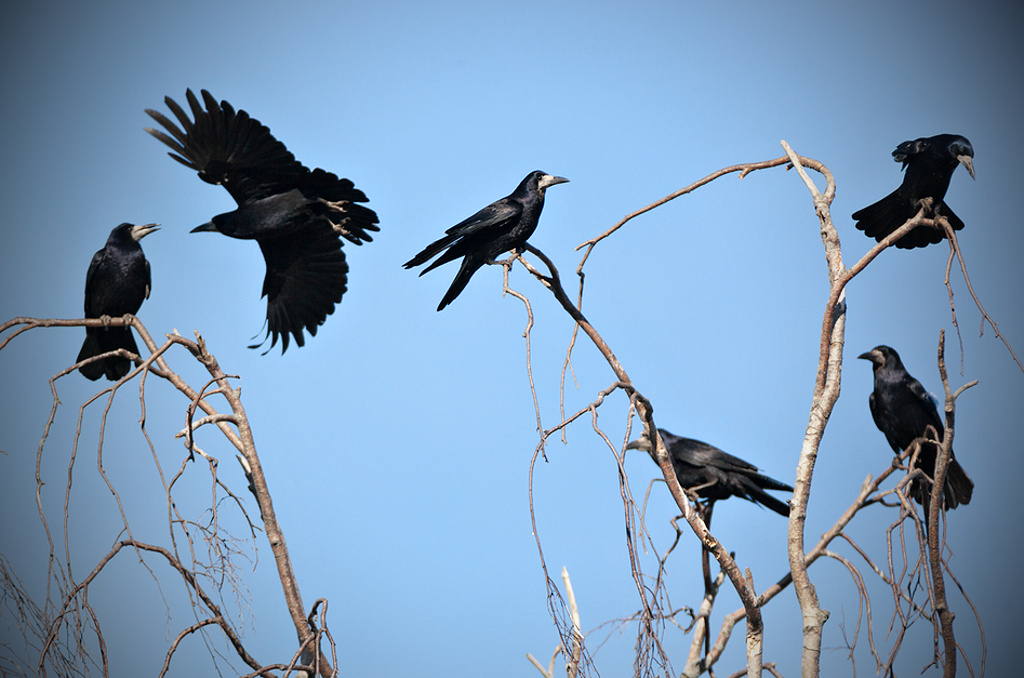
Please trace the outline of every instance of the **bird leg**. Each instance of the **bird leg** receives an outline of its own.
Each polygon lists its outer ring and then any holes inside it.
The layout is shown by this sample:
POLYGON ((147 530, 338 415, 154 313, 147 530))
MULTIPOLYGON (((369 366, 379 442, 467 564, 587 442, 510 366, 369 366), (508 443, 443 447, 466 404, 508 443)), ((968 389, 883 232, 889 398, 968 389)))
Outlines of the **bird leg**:
MULTIPOLYGON (((702 565, 705 589, 705 594, 710 593, 712 584, 710 569, 710 552, 708 548, 702 548, 702 565)), ((713 500, 709 500, 706 504, 697 504, 698 508, 698 512, 710 532, 710 526, 714 502, 713 500)), ((710 650, 706 647, 706 653, 710 650)))
POLYGON ((347 228, 348 219, 347 217, 336 223, 334 220, 329 220, 334 231, 350 242, 357 245, 361 245, 362 241, 356 233, 347 228))
MULTIPOLYGON (((937 213, 937 205, 932 197, 925 197, 917 200, 917 205, 923 212, 923 216, 934 219, 939 216, 937 213)), ((934 228, 942 228, 935 224, 934 228)))
MULTIPOLYGON (((351 201, 346 200, 332 201, 319 197, 317 201, 323 208, 322 214, 326 217, 332 228, 337 234, 356 245, 362 245, 364 240, 369 241, 369 237, 357 223, 354 229, 349 228, 349 224, 354 221, 351 210, 355 207, 351 201)), ((370 226, 369 230, 379 230, 370 226)))
POLYGON ((485 265, 498 265, 511 267, 515 260, 520 254, 518 250, 514 249, 510 251, 510 256, 504 259, 499 260, 493 257, 490 257, 485 260, 485 265))
POLYGON ((692 493, 695 498, 700 490, 701 490, 715 486, 717 484, 717 480, 712 480, 706 483, 688 488, 684 488, 688 494, 692 493))

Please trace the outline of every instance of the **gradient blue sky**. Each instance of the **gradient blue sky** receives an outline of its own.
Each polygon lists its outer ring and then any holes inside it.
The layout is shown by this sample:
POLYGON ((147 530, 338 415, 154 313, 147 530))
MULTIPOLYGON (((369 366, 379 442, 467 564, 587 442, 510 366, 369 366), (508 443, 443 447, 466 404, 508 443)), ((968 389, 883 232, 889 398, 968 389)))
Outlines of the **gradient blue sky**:
MULTIPOLYGON (((945 132, 965 134, 974 144, 977 182, 958 169, 946 198, 967 225, 960 238, 975 289, 1018 353, 1024 352, 1022 233, 1016 200, 1024 154, 1021 8, 991 3, 512 3, 452 2, 121 3, 11 6, 2 29, 4 162, 0 316, 79 317, 88 261, 118 222, 161 222, 163 229, 142 243, 153 270, 153 293, 139 314, 153 335, 200 330, 223 367, 239 381, 306 604, 326 596, 344 675, 532 675, 526 651, 546 661, 556 644, 529 518, 527 472, 538 434, 526 372, 523 304, 501 293, 500 268, 482 269, 452 307, 433 311, 456 271, 449 265, 420 278, 400 265, 443 230, 508 192, 532 169, 570 178, 551 190, 533 244, 548 253, 572 285, 578 245, 637 209, 723 166, 781 156, 780 139, 831 168, 839 185, 833 211, 849 265, 873 244, 853 227, 849 214, 894 189, 902 175, 889 154, 900 141, 945 132), (305 348, 262 356, 245 348, 265 317, 259 247, 189 229, 234 206, 229 196, 172 161, 143 128, 166 94, 182 101, 186 87, 207 89, 264 122, 302 162, 346 175, 367 193, 382 222, 379 237, 361 249, 346 245, 351 271, 346 299, 305 348)), ((659 426, 721 446, 783 480, 792 479, 810 404, 827 276, 810 195, 796 174, 778 169, 738 179, 733 175, 636 220, 599 248, 588 262, 585 310, 655 408, 659 426)), ((1024 598, 1015 582, 1023 544, 1015 520, 1024 376, 976 311, 957 269, 952 276, 963 345, 963 371, 943 280, 948 248, 885 252, 849 289, 843 391, 822 445, 806 533, 812 541, 847 507, 866 476, 884 470, 892 455, 867 410, 872 370, 854 356, 885 342, 932 393, 942 392, 934 357, 940 329, 946 328, 953 386, 980 379, 959 401, 956 451, 977 485, 973 503, 949 515, 952 566, 986 624, 989 676, 1017 665, 1013 624, 1024 598)), ((587 422, 579 422, 537 468, 534 488, 539 529, 551 572, 569 568, 586 629, 636 611, 614 460, 587 422)), ((35 454, 51 404, 47 380, 76 357, 84 331, 56 329, 23 335, 0 354, 5 419, 0 444, 1 551, 37 596, 45 583, 46 542, 35 508, 35 454)), ((157 564, 162 587, 125 553, 90 596, 104 624, 113 675, 155 675, 173 635, 192 622, 181 586, 157 564)), ((103 462, 144 541, 166 540, 161 483, 138 425, 139 403, 131 387, 119 395, 110 416, 103 462)), ((118 509, 94 468, 101 405, 87 409, 72 498, 73 571, 82 577, 118 537, 118 509)), ((763 588, 786 572, 785 521, 744 501, 717 507, 714 531, 763 588)), ((295 644, 268 547, 260 535, 258 565, 238 561, 252 601, 240 614, 246 640, 262 662, 287 661, 295 644)), ((517 267, 510 282, 534 303, 533 368, 545 427, 558 422, 558 383, 572 324, 542 287, 517 267)), ((42 501, 57 530, 77 409, 98 387, 75 374, 59 382, 62 406, 44 452, 42 501)), ((811 572, 826 610, 824 675, 849 675, 842 629, 853 632, 856 592, 841 565, 820 562, 811 572)), ((165 471, 178 469, 186 450, 172 435, 183 426, 187 402, 169 387, 149 380, 147 429, 165 471)), ((765 657, 789 677, 799 673, 801 620, 794 594, 786 592, 766 609, 765 657)), ((582 408, 614 377, 589 344, 577 344, 566 408, 582 408)), ((700 604, 699 547, 690 536, 669 561, 673 604, 700 604)), ((587 640, 602 676, 630 675, 633 627, 598 645, 606 630, 587 640)), ((859 517, 851 534, 877 559, 884 559, 883 532, 894 516, 876 506, 859 517)), ((646 520, 659 549, 670 544, 673 504, 660 484, 653 489, 646 520)), ((207 470, 190 465, 177 501, 196 518, 211 495, 207 470)), ((206 647, 193 637, 173 661, 171 675, 213 675, 206 647)), ((221 460, 221 478, 248 497, 229 445, 207 432, 198 443, 221 460)), ((968 605, 954 592, 958 638, 978 669, 981 643, 968 605)), ((930 660, 931 630, 918 624, 898 668, 914 675, 930 660)), ((624 436, 625 401, 618 395, 602 408, 600 423, 614 441, 624 436)), ((885 653, 890 595, 873 584, 876 641, 885 653)), ((638 454, 625 463, 638 497, 658 469, 638 454)), ((741 631, 717 671, 726 676, 744 663, 741 631)), ((680 671, 690 639, 670 629, 666 646, 680 671)), ((207 378, 178 351, 173 363, 197 385, 207 378)), ((724 592, 711 627, 740 605, 733 592, 724 592)), ((856 668, 873 673, 862 629, 856 668)))

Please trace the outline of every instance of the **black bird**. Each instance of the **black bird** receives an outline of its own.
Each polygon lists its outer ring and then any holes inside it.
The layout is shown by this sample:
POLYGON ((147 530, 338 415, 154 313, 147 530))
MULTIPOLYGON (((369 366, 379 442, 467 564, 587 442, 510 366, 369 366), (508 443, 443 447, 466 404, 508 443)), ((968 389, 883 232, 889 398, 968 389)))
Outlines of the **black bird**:
MULTIPOLYGON (((869 398, 870 411, 876 425, 885 436, 893 451, 898 455, 902 454, 916 438, 929 436, 926 430, 928 426, 933 427, 940 442, 944 436, 944 427, 935 403, 918 380, 909 375, 896 351, 888 346, 881 345, 857 357, 873 362, 874 388, 869 398)), ((943 494, 946 508, 951 509, 971 501, 974 484, 957 461, 951 451, 943 494)), ((917 465, 929 478, 933 478, 938 448, 934 443, 925 443, 918 455, 917 465)), ((931 492, 930 481, 914 480, 910 487, 910 495, 927 510, 931 492)))
MULTIPOLYGON (((689 489, 708 501, 709 511, 714 501, 736 496, 764 506, 781 515, 788 516, 791 510, 788 504, 769 494, 764 490, 793 491, 793 487, 759 473, 757 467, 704 442, 675 435, 663 429, 657 429, 669 453, 677 479, 681 487, 689 489)), ((646 451, 654 458, 654 448, 648 436, 642 435, 639 439, 628 444, 626 449, 638 449, 646 451)))
POLYGON ((261 294, 267 297, 267 336, 272 338, 270 349, 282 337, 282 354, 288 347, 290 333, 300 347, 304 345, 303 328, 313 336, 346 291, 348 267, 339 235, 356 245, 373 240, 367 232, 379 230, 376 212, 360 204, 368 199, 351 181, 321 169, 308 170, 262 124, 242 110, 235 111, 227 101, 218 102, 205 90, 201 90, 205 110, 190 89, 185 93, 194 122, 170 96, 164 100, 182 128, 156 110, 145 111, 170 133, 149 128, 145 130, 174 150, 169 156, 197 172, 203 181, 223 185, 239 205, 237 210, 219 215, 192 231, 216 231, 233 238, 258 241, 268 266, 261 294))
MULTIPOLYGON (((973 149, 969 141, 961 135, 943 134, 904 142, 892 152, 895 162, 902 162, 905 173, 901 186, 881 200, 852 214, 858 228, 879 242, 914 216, 920 208, 919 200, 932 198, 932 216, 945 216, 954 230, 961 230, 965 225, 943 201, 952 175, 959 163, 963 165, 974 179, 973 149)), ((896 247, 910 249, 940 242, 945 235, 940 228, 917 227, 894 243, 896 247)))
POLYGON ((543 207, 546 188, 569 181, 564 178, 550 175, 540 171, 534 171, 527 175, 510 195, 489 205, 467 219, 448 229, 445 236, 430 244, 403 266, 407 269, 424 263, 446 248, 446 252, 422 271, 421 275, 442 264, 464 257, 458 274, 437 308, 439 312, 458 296, 478 269, 485 264, 493 262, 498 255, 514 249, 520 251, 535 230, 543 207))
MULTIPOLYGON (((85 289, 84 310, 86 318, 120 317, 129 314, 136 314, 144 300, 149 296, 151 285, 150 267, 139 242, 142 238, 158 229, 156 224, 136 225, 122 223, 111 231, 104 248, 95 253, 88 268, 85 289)), ((137 355, 139 351, 130 327, 87 327, 85 341, 77 358, 79 362, 97 355, 122 348, 137 355)), ((78 369, 87 378, 94 381, 104 376, 113 382, 130 372, 131 363, 126 357, 112 356, 82 366, 78 369)))

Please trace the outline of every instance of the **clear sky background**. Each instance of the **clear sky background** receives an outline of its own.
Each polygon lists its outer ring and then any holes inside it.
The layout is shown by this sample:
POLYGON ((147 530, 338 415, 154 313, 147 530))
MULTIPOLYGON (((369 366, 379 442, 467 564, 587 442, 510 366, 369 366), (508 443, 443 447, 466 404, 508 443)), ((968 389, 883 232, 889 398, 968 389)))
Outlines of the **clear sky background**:
MULTIPOLYGON (((538 438, 526 367, 524 304, 501 293, 501 269, 486 267, 445 312, 433 311, 457 270, 450 264, 420 278, 400 265, 447 228, 510 191, 535 168, 572 180, 551 189, 533 244, 551 256, 574 291, 578 245, 633 211, 724 166, 780 157, 780 139, 831 168, 839 185, 833 211, 848 266, 872 246, 848 215, 895 189, 902 177, 889 153, 904 140, 946 132, 963 134, 974 144, 977 182, 958 168, 946 199, 967 225, 959 237, 976 291, 1019 356, 1024 354, 1022 235, 1018 202, 1024 153, 1021 8, 1007 3, 439 2, 23 3, 9 7, 1 30, 4 154, 0 316, 79 317, 89 260, 118 222, 161 222, 163 229, 142 241, 153 272, 153 292, 138 314, 153 335, 200 330, 227 373, 236 373, 307 607, 325 596, 343 675, 532 676, 527 651, 546 661, 557 644, 528 512, 528 469, 538 438), (245 347, 264 323, 263 262, 257 245, 188 230, 235 206, 229 195, 167 158, 164 146, 142 131, 167 94, 181 102, 187 88, 205 88, 262 121, 302 162, 352 178, 381 218, 374 243, 345 247, 351 269, 345 300, 305 347, 264 356, 245 347)), ((659 426, 710 442, 791 483, 810 405, 828 278, 810 194, 795 173, 776 170, 726 178, 637 219, 600 247, 588 261, 585 310, 654 407, 659 426)), ((959 401, 955 449, 976 486, 973 503, 949 514, 951 566, 976 606, 986 629, 988 676, 1018 667, 1015 623, 1024 601, 1017 579, 1023 541, 1017 515, 1024 375, 981 319, 956 266, 951 277, 961 334, 953 328, 944 278, 948 247, 886 251, 850 288, 842 393, 822 444, 806 532, 811 544, 851 502, 866 476, 884 471, 893 456, 868 414, 871 366, 854 358, 878 344, 892 345, 929 391, 942 394, 935 357, 939 331, 945 327, 952 385, 979 380, 959 401)), ((586 630, 636 612, 614 457, 584 420, 537 465, 534 488, 538 528, 552 573, 569 568, 586 630)), ((47 548, 34 500, 36 452, 52 402, 47 379, 74 362, 85 332, 79 328, 32 331, 0 353, 4 419, 0 439, 0 549, 34 595, 44 592, 47 548)), ((125 552, 90 594, 106 636, 113 675, 155 675, 177 631, 192 623, 182 586, 155 560, 156 580, 125 552)), ((137 388, 120 393, 109 416, 104 464, 142 541, 166 541, 166 507, 154 462, 139 427, 137 388)), ((95 469, 101 403, 86 410, 71 502, 72 563, 80 579, 119 536, 118 508, 95 469)), ((261 662, 288 661, 296 643, 263 534, 256 561, 236 560, 250 597, 239 615, 246 641, 261 662)), ((716 508, 715 532, 763 589, 786 572, 785 519, 735 499, 716 508)), ((546 290, 517 266, 510 283, 533 301, 532 367, 545 428, 558 423, 559 374, 573 326, 546 290)), ((57 531, 78 407, 100 387, 75 374, 58 382, 62 406, 43 452, 41 501, 57 531)), ((823 606, 833 614, 825 628, 823 675, 851 675, 844 638, 852 635, 859 601, 843 567, 824 561, 810 570, 823 606)), ((187 403, 175 390, 149 379, 146 427, 165 473, 178 469, 187 451, 172 435, 183 426, 187 403)), ((765 657, 789 677, 799 673, 801 621, 795 595, 788 590, 766 609, 765 657)), ((590 345, 577 343, 565 409, 582 408, 615 378, 590 345)), ((595 630, 587 642, 602 676, 630 675, 636 627, 595 630)), ((689 533, 669 561, 669 589, 675 606, 700 604, 699 546, 689 533)), ((858 517, 851 534, 880 564, 893 512, 875 506, 858 517)), ((229 445, 211 431, 198 444, 221 460, 220 476, 258 514, 229 445)), ((653 488, 646 521, 658 549, 668 548, 675 507, 660 483, 653 488)), ((211 494, 206 466, 188 466, 177 503, 196 520, 211 494)), ((174 659, 170 675, 214 675, 207 647, 193 636, 174 659)), ((969 607, 954 589, 957 638, 979 671, 982 643, 969 607)), ((930 661, 931 629, 918 623, 897 667, 913 676, 930 661)), ((884 656, 892 596, 863 568, 871 584, 876 642, 884 656)), ((626 403, 619 394, 602 407, 600 424, 614 442, 624 438, 626 403)), ((640 453, 625 461, 633 492, 641 498, 658 468, 640 453)), ((743 632, 739 629, 717 674, 743 668, 743 632)), ((681 671, 690 638, 670 628, 665 646, 681 671)), ((196 386, 207 377, 178 349, 169 358, 196 386)), ((740 605, 734 593, 723 589, 711 627, 740 605)), ((875 671, 862 628, 856 658, 861 675, 875 671)), ((236 513, 222 505, 230 530, 245 535, 236 513)), ((222 676, 243 670, 218 660, 222 676)))

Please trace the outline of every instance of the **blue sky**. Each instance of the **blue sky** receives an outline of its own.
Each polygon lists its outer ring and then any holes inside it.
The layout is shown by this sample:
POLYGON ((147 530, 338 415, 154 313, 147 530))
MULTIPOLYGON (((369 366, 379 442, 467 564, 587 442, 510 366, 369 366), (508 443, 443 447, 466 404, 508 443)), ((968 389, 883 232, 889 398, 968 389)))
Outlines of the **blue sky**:
MULTIPOLYGON (((959 238, 975 289, 1019 355, 1024 352, 1022 237, 1015 201, 1024 143, 1018 116, 1024 105, 1020 7, 942 3, 588 3, 213 3, 18 6, 2 28, 4 163, 0 316, 79 317, 88 261, 118 222, 161 222, 163 229, 142 242, 153 271, 153 293, 138 314, 153 335, 200 330, 227 373, 236 373, 307 606, 326 596, 345 674, 536 676, 524 653, 546 659, 556 645, 529 516, 527 473, 538 433, 527 377, 523 304, 501 293, 500 268, 483 269, 449 309, 433 311, 456 272, 451 264, 420 278, 400 265, 447 228, 510 191, 535 168, 571 179, 551 189, 533 244, 551 257, 573 286, 578 245, 633 211, 724 166, 779 157, 781 139, 831 168, 839 186, 832 208, 848 266, 870 248, 848 215, 894 189, 902 177, 889 153, 903 140, 952 131, 972 140, 978 180, 956 171, 946 198, 967 225, 959 238), (255 244, 187 231, 234 206, 226 191, 202 183, 142 130, 168 94, 181 102, 187 87, 207 89, 262 121, 302 162, 352 178, 381 218, 380 236, 361 248, 345 245, 351 270, 345 300, 305 348, 263 356, 245 347, 264 319, 263 261, 255 244)), ((827 278, 811 197, 796 175, 779 169, 716 182, 634 221, 595 251, 588 262, 585 311, 654 407, 659 426, 717 445, 791 481, 807 420, 827 278)), ((843 390, 823 442, 811 500, 808 542, 826 529, 850 502, 866 476, 883 471, 892 455, 867 410, 872 370, 855 356, 881 343, 891 345, 930 391, 942 392, 934 357, 944 327, 953 386, 979 379, 958 404, 956 454, 977 485, 973 503, 949 515, 952 566, 985 622, 990 676, 1013 661, 1010 614, 1024 599, 1011 582, 1023 545, 1007 514, 1018 493, 1013 467, 1020 445, 1014 424, 1024 403, 1024 376, 975 309, 956 266, 951 276, 963 344, 963 372, 944 279, 948 247, 886 252, 849 289, 843 390)), ((579 422, 535 470, 537 526, 551 571, 569 568, 587 629, 636 611, 614 460, 587 422, 579 422)), ((35 510, 35 454, 52 401, 47 380, 75 360, 83 330, 54 329, 22 335, 0 354, 4 402, 0 549, 34 593, 45 584, 46 538, 35 510)), ((104 622, 114 675, 155 674, 177 630, 191 623, 181 587, 156 565, 162 587, 125 553, 90 596, 104 622)), ((166 540, 166 507, 153 458, 137 425, 140 406, 133 386, 120 394, 110 413, 103 465, 126 505, 140 540, 166 540)), ((118 537, 118 509, 95 467, 101 404, 86 409, 72 496, 72 561, 81 577, 118 537)), ((764 588, 785 573, 785 520, 738 499, 716 508, 715 533, 764 588)), ((517 267, 510 282, 533 304, 532 363, 544 427, 558 422, 559 374, 573 326, 546 291, 517 267)), ((240 612, 246 639, 264 662, 286 660, 295 644, 268 547, 260 537, 257 563, 238 562, 251 599, 240 612)), ((77 409, 98 387, 73 374, 59 382, 62 407, 44 450, 42 502, 57 529, 77 409)), ((825 674, 850 674, 841 629, 853 629, 856 592, 840 565, 822 562, 810 572, 827 610, 825 674)), ((168 387, 149 380, 146 426, 165 474, 180 467, 186 401, 168 387)), ((765 656, 787 676, 799 673, 800 615, 789 591, 766 608, 765 656)), ((582 408, 614 379, 591 345, 577 343, 565 409, 582 408)), ((670 592, 675 605, 699 605, 699 547, 691 536, 670 560, 670 592)), ((594 655, 602 676, 629 675, 635 634, 631 628, 613 635, 594 655)), ((668 548, 674 508, 663 485, 655 485, 646 518, 657 548, 668 548)), ((875 506, 856 520, 853 537, 877 559, 892 515, 875 506)), ((177 502, 198 518, 211 493, 205 467, 187 467, 177 502)), ((248 495, 227 443, 208 432, 199 443, 221 460, 220 475, 237 493, 248 495)), ((171 675, 211 675, 207 649, 193 638, 173 661, 171 675)), ((978 669, 981 645, 967 603, 954 593, 958 638, 978 669)), ((929 660, 931 631, 919 624, 898 668, 918 672, 929 660)), ((625 403, 618 395, 600 410, 600 426, 616 441, 624 436, 625 403)), ((625 461, 633 492, 642 497, 656 466, 640 454, 625 461)), ((874 586, 876 642, 884 647, 890 597, 874 586)), ((725 676, 743 666, 741 632, 717 671, 725 676)), ((681 670, 689 638, 670 630, 667 648, 681 670)), ((206 376, 177 351, 173 364, 198 385, 206 376)), ((730 591, 720 597, 712 627, 740 604, 730 591)), ((872 673, 862 630, 856 667, 872 673)))

